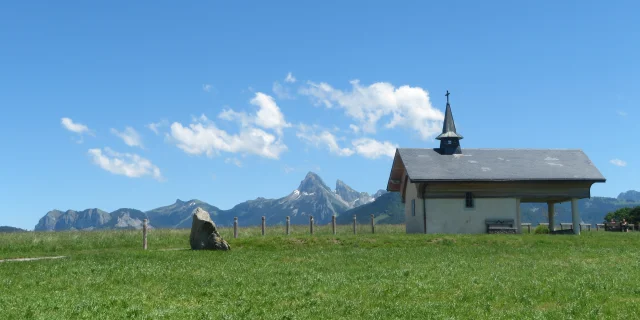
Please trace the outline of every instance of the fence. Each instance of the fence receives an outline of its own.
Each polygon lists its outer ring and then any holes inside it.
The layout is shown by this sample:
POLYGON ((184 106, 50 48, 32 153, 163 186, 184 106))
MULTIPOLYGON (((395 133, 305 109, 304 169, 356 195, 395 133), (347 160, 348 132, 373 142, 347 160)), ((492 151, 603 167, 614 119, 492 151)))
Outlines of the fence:
MULTIPOLYGON (((375 218, 372 213, 368 222, 359 224, 355 214, 351 223, 347 225, 337 225, 335 215, 331 216, 331 221, 326 225, 320 225, 316 223, 313 216, 309 216, 309 222, 308 226, 302 225, 296 225, 295 230, 298 235, 308 234, 313 235, 318 233, 323 234, 331 234, 335 235, 340 234, 376 233, 376 227, 375 218)), ((291 219, 287 215, 284 227, 282 224, 267 226, 266 217, 262 215, 260 227, 243 228, 243 233, 247 236, 254 236, 259 235, 266 236, 268 228, 275 235, 291 235, 295 228, 291 224, 291 219)), ((239 231, 239 222, 238 217, 234 217, 233 228, 233 234, 229 227, 223 228, 226 236, 233 236, 233 238, 238 238, 242 235, 239 231)), ((382 233, 405 233, 404 225, 398 225, 386 226, 382 228, 382 233)), ((148 220, 146 218, 143 223, 143 249, 147 249, 148 220)), ((574 226, 570 223, 561 223, 555 226, 555 230, 571 230, 574 226)), ((522 223, 521 226, 522 233, 533 233, 533 227, 531 223, 522 223)), ((580 231, 594 231, 591 224, 580 224, 580 231)), ((595 224, 595 231, 604 230, 604 224, 595 224)), ((640 227, 631 225, 630 231, 634 231, 634 227, 640 227)), ((538 224, 548 226, 548 223, 542 223, 538 224)))
MULTIPOLYGON (((309 215, 309 227, 308 225, 309 234, 314 235, 314 229, 317 225, 314 221, 314 217, 309 215)), ((332 215, 330 224, 332 234, 336 235, 337 231, 336 216, 332 215)), ((238 229, 239 225, 237 216, 236 218, 235 216, 233 226, 233 237, 238 239, 238 229)), ((290 218, 288 215, 285 221, 285 234, 290 236, 291 232, 290 218)), ((262 215, 261 230, 261 234, 262 236, 266 235, 266 231, 267 227, 266 222, 266 217, 262 215)), ((370 216, 370 227, 371 233, 375 233, 375 218, 372 213, 370 216)), ((353 234, 357 234, 358 228, 356 214, 353 217, 353 234)))

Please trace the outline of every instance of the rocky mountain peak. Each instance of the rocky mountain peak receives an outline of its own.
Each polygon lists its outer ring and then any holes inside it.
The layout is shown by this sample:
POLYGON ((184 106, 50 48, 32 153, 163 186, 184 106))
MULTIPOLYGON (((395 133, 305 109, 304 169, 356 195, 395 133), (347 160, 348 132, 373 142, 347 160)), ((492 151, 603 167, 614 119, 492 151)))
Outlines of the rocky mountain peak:
POLYGON ((363 204, 368 203, 374 200, 368 193, 364 192, 359 192, 355 190, 342 181, 337 179, 335 193, 351 207, 355 207, 363 204))
POLYGON ((623 192, 619 194, 617 198, 619 201, 634 202, 640 202, 640 192, 633 190, 628 190, 630 191, 623 192))
POLYGON ((388 193, 386 190, 381 189, 377 191, 373 196, 374 199, 376 199, 385 194, 388 193))
POLYGON ((310 171, 301 182, 298 188, 300 192, 312 193, 324 191, 331 192, 331 190, 318 175, 310 171))

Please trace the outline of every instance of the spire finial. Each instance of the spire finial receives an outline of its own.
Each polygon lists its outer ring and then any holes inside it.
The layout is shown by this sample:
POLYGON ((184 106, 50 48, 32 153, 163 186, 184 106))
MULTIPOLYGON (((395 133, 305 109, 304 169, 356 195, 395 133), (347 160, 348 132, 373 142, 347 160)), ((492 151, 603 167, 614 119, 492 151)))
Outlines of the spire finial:
POLYGON ((447 104, 449 104, 449 98, 450 92, 447 90, 445 95, 447 99, 447 104))

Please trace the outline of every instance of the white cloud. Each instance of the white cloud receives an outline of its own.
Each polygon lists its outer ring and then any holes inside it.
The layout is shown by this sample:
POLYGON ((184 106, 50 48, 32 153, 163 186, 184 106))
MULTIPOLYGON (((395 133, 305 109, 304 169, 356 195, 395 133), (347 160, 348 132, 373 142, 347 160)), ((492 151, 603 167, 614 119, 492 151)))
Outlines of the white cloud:
POLYGON ((218 115, 218 118, 229 121, 238 121, 242 127, 250 127, 254 125, 266 129, 274 130, 279 136, 282 135, 282 129, 292 126, 288 123, 287 123, 283 114, 271 96, 258 92, 250 102, 253 105, 258 107, 258 111, 254 114, 248 114, 244 112, 237 112, 230 109, 226 109, 218 115))
POLYGON ((294 83, 296 82, 296 78, 293 76, 291 72, 289 72, 286 77, 284 81, 288 83, 294 83))
MULTIPOLYGON (((187 153, 195 155, 205 154, 210 157, 219 154, 220 152, 252 154, 267 158, 278 159, 280 154, 287 150, 287 146, 276 136, 261 129, 252 127, 248 125, 241 128, 239 134, 232 134, 220 129, 211 121, 204 114, 200 118, 196 119, 188 126, 184 126, 177 122, 172 123, 170 137, 176 144, 181 149, 187 153)), ((234 115, 243 114, 233 112, 234 115)))
POLYGON ((295 171, 296 169, 293 167, 286 165, 283 167, 283 171, 287 174, 295 171))
POLYGON ((203 84, 202 87, 203 91, 206 92, 210 92, 212 88, 212 85, 208 84, 203 84))
POLYGON ((157 136, 159 133, 159 129, 162 127, 170 125, 168 124, 170 123, 166 120, 162 120, 156 123, 151 123, 145 126, 154 132, 157 136))
POLYGON ((331 133, 325 129, 319 129, 320 133, 316 132, 318 128, 305 125, 301 124, 297 133, 298 138, 299 138, 307 143, 319 148, 327 148, 329 152, 335 154, 339 156, 350 156, 355 152, 348 148, 341 148, 338 143, 338 139, 331 133))
POLYGON ((226 158, 224 163, 236 165, 238 167, 242 167, 242 163, 239 159, 235 158, 226 158))
POLYGON ((294 97, 290 94, 289 89, 284 86, 277 81, 273 83, 272 90, 276 96, 280 99, 294 99, 294 97))
POLYGON ((398 126, 406 127, 415 130, 423 140, 427 140, 440 132, 444 114, 430 104, 429 92, 419 87, 401 86, 396 88, 392 84, 381 82, 365 86, 360 85, 358 79, 350 82, 352 86, 351 91, 344 91, 333 88, 329 84, 308 82, 306 86, 300 89, 300 94, 310 96, 317 105, 323 105, 328 108, 333 108, 334 104, 344 109, 347 115, 359 122, 360 129, 366 133, 375 133, 379 121, 386 116, 392 117, 384 126, 388 128, 394 128, 398 126))
POLYGON ((164 179, 161 174, 160 169, 148 160, 136 154, 122 153, 115 152, 109 148, 104 148, 104 152, 100 149, 89 149, 88 152, 94 163, 103 169, 114 174, 135 178, 142 177, 148 175, 159 181, 163 181, 164 179))
POLYGON ((620 110, 616 112, 618 113, 617 114, 621 116, 626 117, 628 114, 624 111, 620 110))
POLYGON ((65 118, 61 118, 61 123, 63 127, 67 130, 75 133, 79 136, 77 140, 74 141, 77 143, 82 143, 83 141, 83 135, 86 134, 93 136, 94 136, 94 134, 86 125, 78 123, 74 123, 72 119, 64 117, 65 118))
POLYGON ((266 129, 273 129, 280 134, 283 128, 292 126, 286 122, 283 114, 271 96, 258 92, 254 98, 249 102, 252 104, 259 107, 255 120, 255 123, 259 126, 266 129))
POLYGON ((357 134, 358 132, 359 134, 360 129, 359 127, 353 124, 349 124, 351 125, 349 126, 352 131, 357 134))
POLYGON ((71 118, 66 118, 66 117, 61 119, 61 123, 65 129, 78 134, 90 133, 89 129, 86 125, 78 123, 74 123, 71 118))
POLYGON ((131 127, 126 127, 124 131, 121 132, 113 128, 111 128, 111 133, 117 136, 123 140, 128 146, 135 147, 139 147, 143 148, 142 140, 141 137, 136 130, 131 127))
POLYGON ((624 161, 619 159, 613 159, 609 161, 614 165, 621 167, 625 167, 627 166, 627 162, 624 161))
POLYGON ((396 149, 398 146, 387 141, 383 142, 378 141, 370 138, 360 138, 362 139, 357 139, 352 142, 356 153, 362 156, 367 158, 374 159, 378 158, 382 156, 387 156, 393 158, 395 154, 396 149))

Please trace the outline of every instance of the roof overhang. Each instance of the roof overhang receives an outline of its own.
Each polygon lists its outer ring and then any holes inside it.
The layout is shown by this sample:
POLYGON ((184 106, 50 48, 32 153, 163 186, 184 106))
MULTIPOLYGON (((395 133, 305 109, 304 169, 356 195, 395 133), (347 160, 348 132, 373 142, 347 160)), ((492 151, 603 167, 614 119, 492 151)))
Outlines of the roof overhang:
POLYGON ((403 177, 406 173, 406 169, 398 151, 398 148, 396 150, 389 177, 386 190, 389 192, 400 192, 402 187, 402 183, 403 177))

